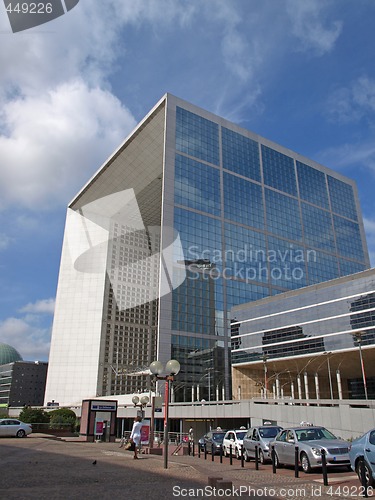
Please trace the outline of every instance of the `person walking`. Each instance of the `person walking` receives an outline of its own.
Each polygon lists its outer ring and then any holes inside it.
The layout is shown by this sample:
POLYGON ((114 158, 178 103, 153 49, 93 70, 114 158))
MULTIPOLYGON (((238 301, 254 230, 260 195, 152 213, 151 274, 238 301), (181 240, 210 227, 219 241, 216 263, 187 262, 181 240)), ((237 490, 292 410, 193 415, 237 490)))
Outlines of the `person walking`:
POLYGON ((140 445, 141 439, 142 418, 140 416, 136 416, 134 420, 134 421, 130 437, 135 446, 134 451, 134 459, 138 459, 138 449, 140 445))

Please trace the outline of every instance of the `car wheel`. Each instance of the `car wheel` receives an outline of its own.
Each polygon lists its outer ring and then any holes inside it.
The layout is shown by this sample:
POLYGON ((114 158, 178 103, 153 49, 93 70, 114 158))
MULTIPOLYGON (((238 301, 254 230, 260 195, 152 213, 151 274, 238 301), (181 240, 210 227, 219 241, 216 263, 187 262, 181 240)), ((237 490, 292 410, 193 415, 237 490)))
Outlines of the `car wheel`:
POLYGON ((311 465, 308 457, 306 453, 302 453, 301 456, 301 464, 302 470, 306 473, 310 473, 311 471, 311 465))
POLYGON ((262 450, 259 450, 259 461, 262 465, 266 462, 265 461, 264 455, 262 450))
MULTIPOLYGON (((374 486, 374 480, 372 475, 371 470, 366 461, 364 461, 365 472, 366 482, 367 486, 374 486)), ((362 484, 362 474, 361 476, 363 458, 359 459, 356 465, 356 472, 360 481, 361 481, 362 484)))
POLYGON ((16 434, 16 435, 18 438, 22 438, 25 437, 26 434, 24 430, 22 429, 20 429, 16 434))
POLYGON ((235 450, 235 456, 237 460, 240 459, 240 455, 238 447, 236 447, 235 450))
POLYGON ((281 466, 279 459, 279 458, 276 451, 275 450, 274 456, 275 466, 276 468, 280 468, 281 466))
POLYGON ((248 454, 246 449, 244 449, 244 459, 246 462, 250 462, 250 458, 248 454))

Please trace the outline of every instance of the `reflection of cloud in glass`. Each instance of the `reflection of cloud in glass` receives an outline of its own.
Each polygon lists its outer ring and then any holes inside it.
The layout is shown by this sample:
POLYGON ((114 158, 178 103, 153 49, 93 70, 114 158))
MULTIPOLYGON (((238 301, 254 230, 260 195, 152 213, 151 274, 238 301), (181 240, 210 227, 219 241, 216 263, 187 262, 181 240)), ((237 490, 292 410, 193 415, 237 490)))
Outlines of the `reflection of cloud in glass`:
POLYGON ((165 227, 162 234, 160 226, 149 226, 145 228, 133 188, 103 197, 85 205, 76 211, 69 209, 68 214, 69 221, 67 238, 70 255, 74 269, 79 273, 100 274, 106 271, 109 277, 118 309, 121 310, 128 309, 161 297, 180 285, 185 279, 184 266, 178 263, 174 255, 174 249, 180 257, 183 253, 179 235, 173 228, 165 227), (182 268, 180 273, 172 273, 175 267, 182 268), (162 236, 164 244, 161 250, 162 236))

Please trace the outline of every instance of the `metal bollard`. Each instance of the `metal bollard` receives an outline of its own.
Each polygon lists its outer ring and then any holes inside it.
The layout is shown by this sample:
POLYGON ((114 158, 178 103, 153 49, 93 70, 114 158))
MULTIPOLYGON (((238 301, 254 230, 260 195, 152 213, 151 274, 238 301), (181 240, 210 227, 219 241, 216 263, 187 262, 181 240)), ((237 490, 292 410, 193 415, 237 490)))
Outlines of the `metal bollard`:
POLYGON ((259 458, 258 445, 255 445, 255 469, 258 470, 259 470, 259 458))
POLYGON ((189 440, 188 445, 188 454, 190 457, 191 453, 191 444, 189 440))
POLYGON ((220 448, 220 463, 223 463, 223 447, 221 443, 220 448))
POLYGON ((230 465, 234 464, 233 463, 232 449, 232 445, 231 443, 229 447, 230 453, 230 465))
POLYGON ((363 458, 360 463, 361 479, 361 484, 363 488, 364 497, 368 499, 367 477, 366 479, 366 467, 364 458, 363 458))
POLYGON ((322 460, 322 464, 323 482, 324 486, 328 486, 328 480, 327 469, 326 456, 326 452, 323 448, 321 451, 322 460))
POLYGON ((299 448, 297 445, 295 448, 295 478, 298 478, 299 476, 299 448))
POLYGON ((275 453, 275 449, 273 444, 271 450, 272 467, 272 471, 275 475, 276 471, 276 466, 275 453))
POLYGON ((201 445, 198 441, 198 458, 200 458, 201 454, 201 445))
POLYGON ((244 468, 244 447, 242 443, 241 448, 241 467, 244 468))
POLYGON ((204 443, 204 458, 206 461, 207 457, 207 443, 204 443))
POLYGON ((211 461, 214 462, 215 448, 215 446, 213 442, 211 445, 211 454, 212 456, 211 461))
POLYGON ((195 454, 195 444, 193 440, 191 444, 192 444, 192 455, 194 458, 195 454))

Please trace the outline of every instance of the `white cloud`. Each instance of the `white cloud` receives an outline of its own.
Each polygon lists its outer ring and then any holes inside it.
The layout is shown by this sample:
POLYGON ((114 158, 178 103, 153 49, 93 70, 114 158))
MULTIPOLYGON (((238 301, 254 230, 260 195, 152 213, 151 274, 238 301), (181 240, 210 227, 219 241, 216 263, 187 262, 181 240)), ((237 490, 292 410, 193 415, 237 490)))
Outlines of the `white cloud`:
POLYGON ((371 121, 374 121, 375 103, 375 79, 363 76, 352 82, 349 86, 337 88, 329 97, 327 103, 327 113, 330 119, 342 123, 356 122, 365 117, 371 121))
POLYGON ((3 250, 5 250, 10 245, 13 240, 12 238, 7 235, 3 233, 0 233, 0 251, 3 250))
POLYGON ((343 144, 337 147, 329 148, 320 152, 317 159, 322 163, 328 165, 332 168, 342 169, 348 167, 353 166, 357 168, 362 167, 372 171, 375 173, 375 144, 373 140, 368 142, 357 143, 349 143, 343 144))
POLYGON ((42 313, 52 314, 54 313, 55 301, 54 299, 50 298, 51 299, 47 299, 39 300, 34 303, 29 303, 25 306, 20 309, 20 312, 35 313, 42 313))
POLYGON ((44 360, 48 358, 50 343, 50 328, 39 328, 32 325, 22 319, 12 317, 0 322, 0 341, 12 346, 20 353, 24 360, 30 361, 37 360, 44 360))
POLYGON ((135 121, 131 114, 110 92, 97 88, 91 88, 79 79, 62 84, 51 90, 38 96, 16 98, 6 104, 3 110, 3 117, 7 130, 7 135, 0 136, 0 193, 2 206, 15 203, 30 209, 38 209, 58 203, 64 203, 74 195, 74 191, 99 167, 100 163, 126 136, 135 125, 135 121))
POLYGON ((286 0, 287 12, 292 23, 292 34, 299 40, 300 44, 295 50, 311 51, 319 56, 324 55, 332 50, 342 30, 342 22, 336 20, 330 23, 325 20, 325 11, 327 6, 327 2, 318 2, 315 0, 286 0))

